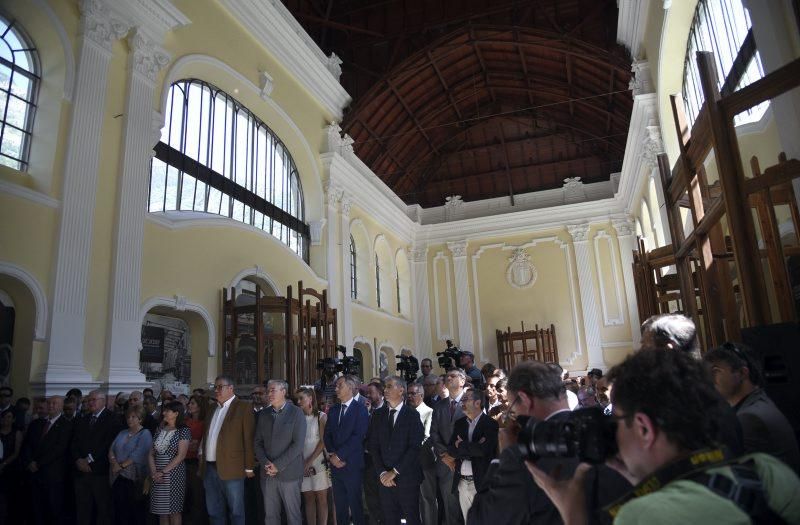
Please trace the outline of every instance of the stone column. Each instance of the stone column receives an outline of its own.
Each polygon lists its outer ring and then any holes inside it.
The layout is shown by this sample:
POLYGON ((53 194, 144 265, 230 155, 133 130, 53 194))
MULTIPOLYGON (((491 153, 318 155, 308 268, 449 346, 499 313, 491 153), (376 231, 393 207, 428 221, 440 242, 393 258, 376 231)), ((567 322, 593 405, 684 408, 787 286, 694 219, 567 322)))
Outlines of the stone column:
POLYGON ((114 42, 125 35, 130 29, 125 23, 113 17, 102 2, 83 0, 80 5, 82 11, 78 66, 63 177, 63 190, 53 294, 53 304, 48 361, 37 375, 35 383, 46 383, 46 394, 57 393, 74 386, 89 388, 98 385, 84 366, 86 310, 99 158, 107 85, 108 69, 114 42))
MULTIPOLYGON (((791 0, 745 0, 744 4, 750 15, 753 33, 765 73, 773 72, 798 57, 788 36, 792 32, 798 31, 791 0)), ((771 100, 771 108, 778 130, 782 151, 786 153, 787 158, 800 158, 800 144, 797 139, 800 135, 800 92, 795 89, 771 100)), ((793 184, 796 199, 800 206, 800 179, 794 179, 793 184)), ((759 159, 762 169, 777 163, 776 159, 759 159)), ((745 173, 749 173, 749 167, 744 165, 745 173)))
POLYGON ((340 221, 341 241, 340 249, 341 257, 341 265, 342 301, 340 323, 343 340, 339 343, 344 345, 349 349, 353 342, 352 323, 352 301, 350 284, 351 278, 350 253, 350 215, 352 202, 347 196, 343 195, 340 201, 340 208, 341 212, 339 217, 340 221))
POLYGON ((154 146, 160 138, 161 121, 153 116, 156 75, 169 61, 170 57, 137 29, 128 39, 130 48, 128 96, 125 115, 120 182, 113 268, 112 305, 108 385, 111 391, 126 391, 141 388, 148 384, 144 375, 140 372, 138 351, 141 347, 140 307, 142 252, 151 160, 154 146))
POLYGON ((634 348, 638 348, 641 337, 640 330, 641 320, 639 319, 633 270, 632 266, 633 262, 632 252, 638 251, 635 232, 635 225, 631 219, 627 218, 612 221, 612 225, 616 230, 622 264, 623 279, 628 310, 628 315, 632 339, 634 348))
POLYGON ((464 350, 473 350, 473 339, 471 310, 469 292, 469 281, 467 267, 467 240, 447 242, 448 249, 452 252, 453 261, 458 322, 459 346, 464 350))
POLYGON ((587 237, 589 229, 589 224, 579 224, 577 225, 568 225, 567 229, 573 240, 578 275, 584 326, 584 331, 588 353, 588 369, 597 368, 605 370, 605 364, 601 344, 599 314, 597 304, 598 298, 592 269, 594 258, 587 237))
POLYGON ((428 277, 427 246, 414 245, 409 252, 410 266, 412 285, 412 306, 414 314, 414 331, 416 352, 420 359, 426 357, 433 358, 430 316, 430 305, 428 277))

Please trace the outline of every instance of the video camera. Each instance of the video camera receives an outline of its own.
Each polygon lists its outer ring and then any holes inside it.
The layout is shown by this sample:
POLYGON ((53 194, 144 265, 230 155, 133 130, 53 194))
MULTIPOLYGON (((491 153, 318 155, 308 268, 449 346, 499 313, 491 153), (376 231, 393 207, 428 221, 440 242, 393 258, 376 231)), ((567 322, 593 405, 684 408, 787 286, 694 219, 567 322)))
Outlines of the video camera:
POLYGON ((360 360, 353 356, 347 356, 347 351, 346 347, 342 345, 338 345, 336 350, 342 354, 342 359, 334 357, 328 357, 318 360, 316 368, 322 371, 323 376, 327 375, 332 376, 337 373, 341 373, 345 375, 349 375, 355 373, 360 365, 360 360))
POLYGON ((419 369, 419 362, 417 358, 413 356, 399 355, 395 357, 399 360, 396 367, 397 371, 402 371, 404 380, 410 384, 416 380, 419 369))
POLYGON ((518 438, 518 446, 525 460, 535 460, 544 457, 578 458, 579 461, 594 464, 601 464, 618 452, 616 440, 616 421, 613 417, 604 415, 600 407, 591 407, 572 411, 567 419, 540 421, 529 418, 523 423, 521 416, 517 420, 523 425, 518 438))
POLYGON ((453 345, 452 341, 448 340, 446 341, 447 347, 444 351, 436 353, 439 366, 443 368, 446 372, 459 366, 462 351, 458 347, 453 345))

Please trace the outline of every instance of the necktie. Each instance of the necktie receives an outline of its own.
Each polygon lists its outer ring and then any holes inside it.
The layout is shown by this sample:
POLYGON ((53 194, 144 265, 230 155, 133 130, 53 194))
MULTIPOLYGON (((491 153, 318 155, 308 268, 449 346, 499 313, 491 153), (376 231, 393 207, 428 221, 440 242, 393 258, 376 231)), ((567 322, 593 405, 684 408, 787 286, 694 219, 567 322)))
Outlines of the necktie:
POLYGON ((43 437, 48 432, 50 428, 52 423, 50 419, 48 418, 43 428, 42 435, 43 437))
POLYGON ((93 424, 95 424, 97 420, 97 416, 96 415, 92 415, 90 419, 90 427, 95 425, 93 424))
POLYGON ((341 406, 338 422, 340 424, 344 414, 347 408, 347 405, 343 404, 341 406))
POLYGON ((453 417, 455 413, 456 407, 457 402, 455 400, 451 400, 450 403, 450 414, 451 418, 453 417))
POLYGON ((389 416, 389 420, 390 434, 393 430, 393 427, 395 423, 395 415, 397 411, 396 409, 390 409, 389 416))

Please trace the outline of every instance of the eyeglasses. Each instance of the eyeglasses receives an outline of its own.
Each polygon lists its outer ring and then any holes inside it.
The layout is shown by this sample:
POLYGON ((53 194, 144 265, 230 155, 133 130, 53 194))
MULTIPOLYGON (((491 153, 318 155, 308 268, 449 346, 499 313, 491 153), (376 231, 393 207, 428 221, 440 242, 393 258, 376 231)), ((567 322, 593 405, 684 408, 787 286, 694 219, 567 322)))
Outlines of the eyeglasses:
POLYGON ((414 397, 421 396, 424 394, 417 392, 409 392, 406 394, 410 397, 412 396, 414 397))
POLYGON ((214 387, 213 387, 215 391, 217 390, 221 390, 226 387, 230 387, 233 385, 229 384, 225 384, 219 385, 215 384, 214 387))

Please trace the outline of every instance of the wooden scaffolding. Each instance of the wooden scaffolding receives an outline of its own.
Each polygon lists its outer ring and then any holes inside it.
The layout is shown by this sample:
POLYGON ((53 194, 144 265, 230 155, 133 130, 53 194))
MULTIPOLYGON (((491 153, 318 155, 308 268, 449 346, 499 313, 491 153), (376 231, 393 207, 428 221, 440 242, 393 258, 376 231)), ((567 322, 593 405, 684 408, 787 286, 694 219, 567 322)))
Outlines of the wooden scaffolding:
POLYGON ((798 319, 786 262, 788 256, 800 254, 797 240, 790 246, 783 246, 774 207, 779 204, 789 205, 796 237, 800 224, 792 180, 800 176, 800 162, 780 156, 776 164, 762 171, 756 158, 750 160, 751 178, 744 174, 733 118, 743 111, 770 100, 800 85, 800 58, 736 92, 728 86, 738 84, 729 78, 720 94, 712 52, 699 52, 698 64, 705 101, 692 128, 688 128, 680 97, 671 97, 680 155, 672 171, 666 154, 659 155, 658 164, 672 239, 672 258, 662 250, 638 255, 634 265, 641 318, 670 309, 679 309, 693 318, 703 334, 704 348, 714 347, 727 340, 741 340, 740 328, 798 319), (712 151, 719 179, 710 186, 704 164, 712 151), (677 268, 676 277, 659 282, 654 269, 673 265, 677 268), (691 223, 686 232, 684 224, 687 211, 691 223), (760 234, 763 250, 758 243, 756 231, 760 234))
POLYGON ((320 359, 336 356, 337 338, 337 310, 328 306, 327 291, 319 292, 310 288, 304 288, 301 280, 298 284, 298 296, 294 298, 292 285, 288 286, 286 297, 274 297, 265 295, 257 284, 255 293, 245 301, 241 300, 242 294, 237 297, 235 288, 222 290, 222 317, 224 329, 223 360, 223 371, 235 379, 237 386, 246 388, 272 378, 287 379, 292 390, 303 384, 313 384, 318 378, 317 363, 320 359))
POLYGON ((556 335, 554 325, 551 324, 549 328, 540 328, 536 324, 534 330, 525 330, 524 323, 521 323, 521 332, 512 332, 509 326, 506 332, 496 330, 499 367, 509 371, 516 363, 528 360, 536 360, 544 362, 559 362, 556 335))

